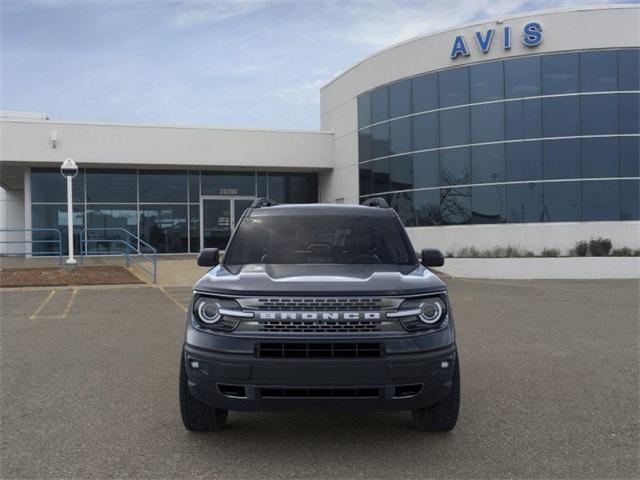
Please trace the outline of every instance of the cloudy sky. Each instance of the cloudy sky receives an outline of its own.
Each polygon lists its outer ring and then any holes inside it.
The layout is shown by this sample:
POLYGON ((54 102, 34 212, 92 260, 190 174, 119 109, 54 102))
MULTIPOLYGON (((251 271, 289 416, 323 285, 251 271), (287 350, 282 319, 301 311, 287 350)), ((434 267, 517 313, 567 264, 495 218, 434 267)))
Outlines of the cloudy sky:
POLYGON ((563 0, 167 0, 0 0, 0 41, 1 72, 0 109, 45 112, 53 119, 107 122, 156 123, 240 127, 314 129, 319 128, 319 87, 348 67, 381 48, 414 36, 488 17, 500 16, 524 11, 584 4, 586 2, 563 0))

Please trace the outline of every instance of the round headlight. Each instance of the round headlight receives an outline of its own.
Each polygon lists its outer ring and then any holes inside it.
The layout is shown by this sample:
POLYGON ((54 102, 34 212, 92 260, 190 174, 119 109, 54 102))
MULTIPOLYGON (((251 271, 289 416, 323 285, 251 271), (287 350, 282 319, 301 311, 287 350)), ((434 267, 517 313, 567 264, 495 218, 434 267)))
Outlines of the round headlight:
POLYGON ((198 314, 199 318, 203 323, 208 324, 213 324, 219 321, 221 317, 220 312, 220 304, 208 299, 203 299, 198 302, 197 309, 198 314))
POLYGON ((438 322, 441 318, 443 313, 443 305, 439 299, 430 299, 423 302, 420 306, 420 312, 419 316, 422 322, 429 324, 434 324, 438 322))

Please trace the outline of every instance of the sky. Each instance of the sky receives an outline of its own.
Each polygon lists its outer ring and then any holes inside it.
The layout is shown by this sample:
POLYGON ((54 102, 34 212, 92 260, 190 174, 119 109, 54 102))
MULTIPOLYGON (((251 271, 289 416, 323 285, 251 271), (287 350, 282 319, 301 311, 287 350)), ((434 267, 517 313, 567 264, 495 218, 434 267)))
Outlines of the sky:
POLYGON ((423 34, 479 20, 534 10, 586 5, 577 0, 159 0, 0 0, 0 110, 46 112, 52 120, 191 125, 255 128, 319 129, 319 88, 362 59, 389 45, 423 34))

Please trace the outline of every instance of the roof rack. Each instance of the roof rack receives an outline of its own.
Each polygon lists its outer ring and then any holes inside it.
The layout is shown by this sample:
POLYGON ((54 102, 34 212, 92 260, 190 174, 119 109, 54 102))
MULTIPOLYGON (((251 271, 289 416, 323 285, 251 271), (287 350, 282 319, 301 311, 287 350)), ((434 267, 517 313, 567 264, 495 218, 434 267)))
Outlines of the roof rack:
POLYGON ((268 207, 278 205, 278 202, 275 201, 265 197, 261 197, 263 198, 256 198, 252 203, 249 208, 255 208, 268 207))
POLYGON ((390 208, 387 202, 384 198, 378 197, 374 197, 376 198, 371 198, 364 201, 361 205, 364 206, 382 208, 390 208))

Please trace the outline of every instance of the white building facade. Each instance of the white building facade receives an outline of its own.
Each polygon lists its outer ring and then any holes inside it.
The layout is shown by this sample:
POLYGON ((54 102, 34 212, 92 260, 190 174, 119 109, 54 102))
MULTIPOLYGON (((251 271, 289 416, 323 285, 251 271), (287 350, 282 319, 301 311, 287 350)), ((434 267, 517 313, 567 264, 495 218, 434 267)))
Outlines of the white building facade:
MULTIPOLYGON (((64 158, 73 157, 81 168, 74 199, 77 236, 85 228, 123 228, 165 253, 197 252, 204 246, 224 247, 238 216, 254 197, 268 196, 282 202, 359 202, 372 197, 383 197, 399 212, 417 249, 429 246, 451 253, 465 247, 517 246, 538 253, 545 248, 571 249, 577 241, 601 236, 611 239, 615 247, 640 248, 640 131, 638 118, 640 114, 640 7, 632 5, 530 13, 471 25, 413 39, 369 56, 321 89, 321 128, 320 132, 247 130, 57 122, 36 116, 8 114, 0 122, 0 182, 4 188, 0 228, 66 228, 63 181, 56 169, 64 158)), ((47 245, 34 245, 35 253, 46 253, 47 245)))

